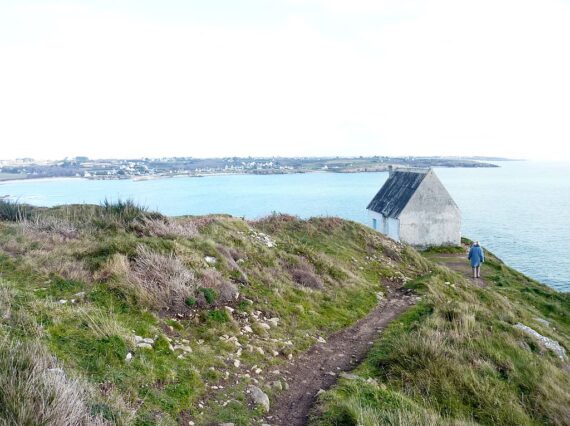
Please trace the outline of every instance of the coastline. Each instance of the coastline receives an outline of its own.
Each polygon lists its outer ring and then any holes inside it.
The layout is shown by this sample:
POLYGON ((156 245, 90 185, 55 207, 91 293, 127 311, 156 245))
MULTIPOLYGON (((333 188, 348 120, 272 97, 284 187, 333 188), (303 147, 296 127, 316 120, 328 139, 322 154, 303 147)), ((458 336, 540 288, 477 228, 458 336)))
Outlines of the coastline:
MULTIPOLYGON (((45 181, 73 179, 79 179, 99 181, 118 181, 122 180, 143 181, 172 178, 191 177, 225 176, 242 175, 265 176, 277 175, 327 173, 336 174, 371 173, 385 173, 389 171, 388 167, 380 168, 360 168, 339 170, 331 169, 304 169, 281 171, 277 170, 261 171, 250 171, 230 172, 218 171, 210 173, 180 173, 168 175, 136 175, 124 177, 103 177, 99 178, 95 177, 75 176, 53 176, 41 177, 25 176, 20 178, 0 179, 0 185, 7 183, 15 183, 33 181, 45 181)), ((437 165, 432 167, 454 169, 460 168, 465 169, 492 168, 498 168, 502 166, 492 163, 483 163, 479 166, 443 166, 437 165)), ((395 167, 410 167, 405 165, 400 166, 396 165, 395 167)))

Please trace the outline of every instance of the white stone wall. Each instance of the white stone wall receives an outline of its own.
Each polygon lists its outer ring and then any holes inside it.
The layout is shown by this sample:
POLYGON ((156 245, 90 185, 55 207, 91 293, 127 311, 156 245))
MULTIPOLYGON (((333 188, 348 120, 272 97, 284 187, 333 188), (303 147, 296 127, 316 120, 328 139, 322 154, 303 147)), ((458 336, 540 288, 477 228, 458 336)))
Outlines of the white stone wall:
POLYGON ((431 170, 424 179, 400 215, 400 223, 399 236, 402 242, 423 247, 445 245, 459 245, 461 240, 461 212, 443 185, 431 170))
POLYGON ((398 219, 390 218, 386 218, 379 213, 369 210, 368 211, 368 216, 370 219, 370 226, 374 228, 373 223, 374 218, 377 225, 376 230, 381 233, 395 240, 396 241, 400 241, 400 224, 398 219))

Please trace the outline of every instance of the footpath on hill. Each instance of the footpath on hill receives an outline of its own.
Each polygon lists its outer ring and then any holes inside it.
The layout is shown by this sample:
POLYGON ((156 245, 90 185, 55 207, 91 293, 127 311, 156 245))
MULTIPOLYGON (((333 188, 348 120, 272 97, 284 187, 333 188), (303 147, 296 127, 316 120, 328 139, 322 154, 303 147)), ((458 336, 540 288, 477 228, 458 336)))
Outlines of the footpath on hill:
POLYGON ((371 313, 353 325, 336 333, 329 337, 328 341, 316 344, 309 350, 290 362, 282 372, 288 379, 289 389, 279 395, 266 419, 273 426, 298 426, 307 424, 310 411, 320 390, 327 390, 337 381, 338 377, 345 376, 363 360, 373 343, 388 324, 419 299, 409 289, 388 287, 388 294, 371 313))
POLYGON ((485 264, 483 262, 482 269, 481 278, 473 278, 473 272, 469 262, 466 257, 466 254, 462 253, 447 253, 429 254, 430 253, 424 255, 436 263, 438 263, 454 271, 471 280, 476 285, 480 287, 486 287, 488 284, 485 278, 485 274, 489 272, 485 264))

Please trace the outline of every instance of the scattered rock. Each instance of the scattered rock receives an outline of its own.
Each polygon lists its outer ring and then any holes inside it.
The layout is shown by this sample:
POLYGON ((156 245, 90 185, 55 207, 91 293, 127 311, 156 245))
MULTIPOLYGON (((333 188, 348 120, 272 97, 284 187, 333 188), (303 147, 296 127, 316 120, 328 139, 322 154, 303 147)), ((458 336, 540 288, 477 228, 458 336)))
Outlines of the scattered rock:
POLYGON ((190 347, 186 345, 176 345, 172 348, 175 350, 182 350, 182 351, 187 353, 191 353, 192 351, 191 347, 190 347))
POLYGON ((66 304, 67 302, 67 300, 63 299, 59 300, 59 303, 62 304, 66 304))
POLYGON ((129 352, 126 356, 125 360, 126 362, 130 362, 131 361, 133 357, 132 353, 129 352))
POLYGON ((241 364, 240 360, 235 359, 233 363, 234 367, 239 368, 241 364))
POLYGON ((218 426, 234 426, 234 423, 222 423, 218 426))
POLYGON ((143 342, 140 342, 139 344, 138 342, 136 346, 139 348, 148 349, 153 349, 153 346, 151 344, 143 342))
POLYGON ((248 388, 248 392, 250 395, 253 402, 257 405, 262 406, 265 412, 269 412, 270 407, 270 403, 269 398, 266 393, 265 393, 258 387, 251 384, 248 388))
POLYGON ((205 256, 204 259, 207 264, 212 265, 213 265, 217 263, 217 259, 215 257, 209 256, 205 256))
POLYGON ((266 330, 269 330, 271 328, 269 324, 262 322, 260 322, 258 323, 260 327, 266 330))
POLYGON ((317 339, 317 343, 318 342, 323 344, 327 342, 326 341, 323 337, 319 336, 317 339))
POLYGON ((253 331, 253 329, 248 325, 247 325, 243 327, 243 332, 246 333, 252 333, 253 331))
POLYGON ((544 325, 549 326, 550 324, 550 322, 549 321, 542 318, 536 317, 535 320, 540 323, 544 325))
POLYGON ((517 323, 514 327, 519 329, 531 336, 537 339, 543 346, 552 351, 559 356, 561 360, 567 360, 566 349, 560 345, 560 343, 542 335, 533 329, 521 323, 517 323))

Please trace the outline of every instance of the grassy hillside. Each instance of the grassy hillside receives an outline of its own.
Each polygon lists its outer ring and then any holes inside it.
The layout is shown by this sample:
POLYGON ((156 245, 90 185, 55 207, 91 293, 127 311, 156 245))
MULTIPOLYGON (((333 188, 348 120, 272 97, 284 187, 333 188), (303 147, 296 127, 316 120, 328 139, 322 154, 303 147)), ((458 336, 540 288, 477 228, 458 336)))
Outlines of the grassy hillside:
POLYGON ((379 292, 385 292, 384 282, 404 283, 424 295, 422 301, 384 334, 357 373, 367 380, 342 381, 337 388, 324 394, 314 421, 319 424, 401 424, 453 421, 512 424, 568 423, 569 381, 565 363, 513 325, 521 322, 569 347, 569 298, 530 280, 492 259, 485 272, 494 274, 491 286, 479 290, 458 275, 433 263, 439 253, 423 255, 385 239, 365 226, 334 218, 317 218, 306 221, 278 214, 252 223, 228 216, 168 218, 127 202, 45 209, 0 202, 0 424, 111 424, 138 425, 215 424, 229 420, 237 425, 255 424, 263 418, 263 408, 252 404, 247 388, 255 384, 272 398, 289 385, 278 367, 317 341, 365 316, 377 303, 379 292))
POLYGON ((69 206, 43 210, 9 203, 0 204, 0 338, 3 342, 0 353, 0 382, 0 421, 33 424, 74 415, 92 422, 127 424, 175 424, 182 420, 202 424, 212 420, 230 420, 245 425, 262 415, 262 410, 252 407, 244 390, 250 384, 257 384, 271 396, 276 391, 267 384, 283 380, 278 374, 271 373, 293 355, 310 347, 317 339, 357 321, 375 306, 382 279, 398 280, 418 275, 422 266, 413 261, 399 262, 409 256, 408 251, 355 223, 329 218, 302 221, 286 216, 275 216, 253 223, 225 216, 168 219, 127 202, 97 206, 69 206), (70 396, 48 398, 63 393, 70 396), (15 377, 5 372, 18 371, 15 377))
MULTIPOLYGON (((312 421, 312 425, 439 425, 498 424, 505 425, 570 424, 570 367, 567 356, 561 356, 519 328, 521 324, 561 343, 563 347, 570 348, 570 296, 552 290, 507 267, 494 256, 488 255, 483 270, 487 285, 482 289, 462 275, 432 264, 430 273, 406 284, 422 295, 422 301, 390 326, 377 342, 366 360, 355 372, 357 379, 341 381, 334 389, 321 395, 319 404, 312 421)), ((424 257, 441 264, 447 259, 440 249, 424 253, 424 257)))

